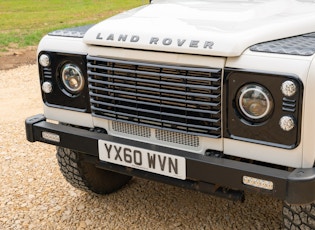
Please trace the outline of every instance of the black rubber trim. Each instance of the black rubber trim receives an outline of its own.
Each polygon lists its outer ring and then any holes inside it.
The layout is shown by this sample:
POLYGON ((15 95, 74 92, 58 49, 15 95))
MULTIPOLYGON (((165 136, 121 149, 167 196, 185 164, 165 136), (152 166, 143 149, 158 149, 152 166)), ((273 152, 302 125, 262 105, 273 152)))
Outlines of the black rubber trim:
POLYGON ((106 134, 93 132, 88 130, 67 126, 49 123, 44 120, 42 115, 36 115, 26 120, 26 127, 27 139, 32 142, 38 141, 79 151, 98 158, 98 140, 100 139, 146 149, 184 157, 186 158, 186 167, 187 181, 181 181, 170 178, 158 176, 158 175, 104 162, 99 163, 99 167, 129 175, 133 175, 159 181, 179 186, 182 182, 183 186, 188 181, 193 181, 201 183, 208 183, 236 190, 253 190, 284 200, 292 204, 304 204, 309 203, 315 200, 315 169, 295 169, 293 172, 247 163, 221 158, 216 158, 193 153, 130 140, 111 136, 106 134), (243 176, 248 176, 274 182, 274 189, 271 191, 251 187, 243 184, 243 176), (44 139, 42 136, 43 131, 60 135, 60 142, 55 142, 44 139))

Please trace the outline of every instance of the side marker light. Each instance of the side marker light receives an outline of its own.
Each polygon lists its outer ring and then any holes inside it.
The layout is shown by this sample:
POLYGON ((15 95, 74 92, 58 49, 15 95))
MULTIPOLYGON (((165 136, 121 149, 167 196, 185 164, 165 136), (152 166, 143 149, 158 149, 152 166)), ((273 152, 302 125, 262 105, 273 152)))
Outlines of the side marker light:
POLYGON ((42 138, 46 139, 46 140, 59 143, 60 141, 60 136, 57 134, 56 134, 49 132, 43 131, 42 134, 42 138))
POLYGON ((272 181, 269 181, 256 178, 247 176, 243 176, 243 184, 251 186, 268 190, 272 190, 274 189, 274 185, 272 181))

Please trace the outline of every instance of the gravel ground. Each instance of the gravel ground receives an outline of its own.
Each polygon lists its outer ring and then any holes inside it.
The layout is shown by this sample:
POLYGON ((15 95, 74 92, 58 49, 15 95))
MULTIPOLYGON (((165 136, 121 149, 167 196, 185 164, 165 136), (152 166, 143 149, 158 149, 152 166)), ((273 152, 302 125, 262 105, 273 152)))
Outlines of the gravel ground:
POLYGON ((5 71, 0 71, 0 108, 1 112, 0 125, 0 229, 280 229, 281 223, 281 201, 255 194, 247 194, 245 203, 238 203, 200 193, 137 178, 132 179, 130 183, 120 191, 110 195, 102 196, 82 192, 70 186, 63 178, 59 171, 55 156, 55 148, 41 143, 29 143, 25 140, 24 121, 26 117, 42 112, 36 64, 5 71))

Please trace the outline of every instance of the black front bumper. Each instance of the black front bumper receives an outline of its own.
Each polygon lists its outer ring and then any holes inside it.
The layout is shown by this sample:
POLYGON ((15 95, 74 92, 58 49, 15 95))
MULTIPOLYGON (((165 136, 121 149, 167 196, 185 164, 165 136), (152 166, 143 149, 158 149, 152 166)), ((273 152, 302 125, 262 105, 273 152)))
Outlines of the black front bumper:
POLYGON ((237 193, 227 192, 228 190, 221 188, 227 188, 235 190, 255 190, 261 193, 267 194, 286 201, 293 204, 303 204, 315 201, 315 169, 296 169, 292 172, 263 166, 220 158, 211 157, 149 144, 129 140, 74 127, 55 124, 47 122, 43 115, 37 115, 26 119, 26 130, 27 140, 31 142, 38 141, 75 150, 86 153, 94 159, 98 159, 98 140, 102 139, 108 141, 156 151, 173 155, 181 156, 186 158, 186 173, 187 179, 184 181, 163 176, 143 171, 96 160, 95 163, 97 167, 121 173, 145 178, 179 186, 212 193, 215 195, 226 194, 225 197, 233 199, 241 199, 237 193), (273 182, 274 186, 273 190, 266 190, 246 185, 242 182, 244 176, 256 178, 273 182), (47 132, 59 135, 60 140, 56 141, 50 141, 42 137, 42 132, 47 132), (234 198, 232 194, 236 194, 234 198))

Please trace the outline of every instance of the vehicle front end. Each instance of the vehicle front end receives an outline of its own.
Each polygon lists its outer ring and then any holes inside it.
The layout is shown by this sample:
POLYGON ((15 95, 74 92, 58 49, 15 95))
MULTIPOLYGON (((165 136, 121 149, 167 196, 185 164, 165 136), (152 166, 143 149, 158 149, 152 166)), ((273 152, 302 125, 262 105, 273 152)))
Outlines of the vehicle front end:
MULTIPOLYGON (((118 15, 95 25, 54 31, 43 38, 38 49, 39 74, 45 113, 26 119, 27 139, 32 142, 38 141, 58 146, 59 164, 66 178, 74 186, 100 193, 108 193, 124 185, 130 176, 136 176, 197 190, 235 200, 244 200, 244 190, 253 190, 285 200, 284 210, 291 212, 296 205, 312 203, 315 199, 315 172, 314 168, 315 146, 313 139, 315 132, 313 101, 315 90, 315 28, 314 3, 307 1, 291 1, 289 6, 284 6, 281 1, 251 1, 243 3, 202 1, 173 1, 154 1, 150 4, 118 15), (70 158, 76 156, 76 162, 86 162, 98 170, 112 173, 119 178, 103 188, 101 182, 84 184, 89 179, 84 174, 81 183, 74 181, 68 171, 63 170, 67 166, 63 161, 68 149, 70 158), (273 10, 264 12, 262 8, 273 10)), ((291 220, 286 226, 292 225, 291 220)))

